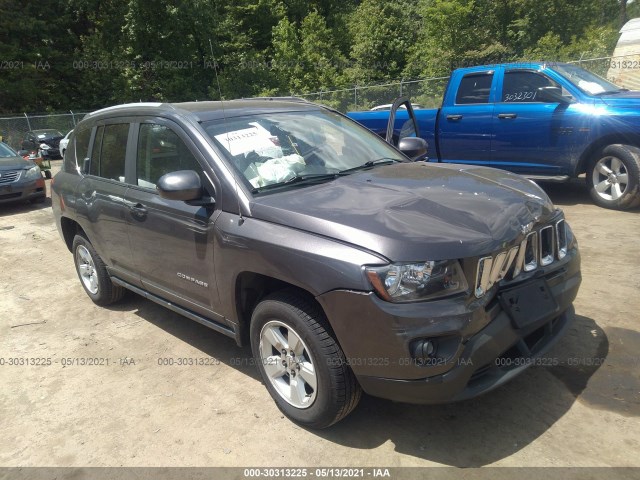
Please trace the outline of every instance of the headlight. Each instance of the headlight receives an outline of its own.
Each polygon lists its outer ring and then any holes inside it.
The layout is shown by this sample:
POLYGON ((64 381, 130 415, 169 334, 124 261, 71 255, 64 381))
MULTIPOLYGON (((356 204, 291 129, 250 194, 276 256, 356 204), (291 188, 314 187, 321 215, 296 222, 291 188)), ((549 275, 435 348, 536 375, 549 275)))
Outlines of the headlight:
POLYGON ((36 166, 34 166, 27 170, 26 171, 25 176, 25 180, 31 180, 35 179, 40 178, 42 177, 40 167, 36 166))
POLYGON ((410 263, 392 264, 380 267, 365 267, 366 273, 377 294, 385 300, 393 302, 404 302, 433 299, 466 291, 468 286, 458 260, 451 261, 431 261, 416 263, 410 263))
POLYGON ((41 143, 39 147, 39 148, 43 150, 47 150, 51 148, 50 146, 45 143, 41 143))

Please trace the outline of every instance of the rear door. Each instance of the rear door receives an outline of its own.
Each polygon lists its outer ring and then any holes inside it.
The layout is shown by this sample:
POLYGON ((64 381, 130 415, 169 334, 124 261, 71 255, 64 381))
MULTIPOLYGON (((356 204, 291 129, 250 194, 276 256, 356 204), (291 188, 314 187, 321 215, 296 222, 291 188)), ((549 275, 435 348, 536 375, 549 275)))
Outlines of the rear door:
POLYGON ((214 273, 214 222, 220 212, 218 206, 202 206, 190 205, 182 201, 162 199, 156 191, 157 180, 164 174, 181 170, 195 170, 200 176, 208 194, 213 198, 216 190, 210 181, 212 174, 204 174, 204 158, 185 132, 175 122, 159 118, 139 118, 135 125, 135 161, 131 162, 129 174, 133 179, 125 199, 129 238, 137 270, 140 274, 143 287, 150 292, 200 314, 215 319, 214 313, 218 308, 218 296, 214 273))
POLYGON ((130 248, 128 235, 124 200, 127 189, 125 169, 126 157, 133 154, 132 150, 130 123, 124 118, 100 122, 93 130, 90 138, 89 161, 84 163, 85 175, 77 187, 76 196, 78 219, 98 253, 105 262, 112 274, 134 285, 140 285, 130 248))
MULTIPOLYGON (((478 164, 489 165, 491 160, 491 146, 493 106, 495 91, 496 75, 493 69, 464 73, 459 81, 457 90, 451 88, 443 100, 443 106, 439 114, 437 125, 440 159, 444 162, 478 164)), ((452 85, 456 84, 457 78, 452 78, 452 85)))

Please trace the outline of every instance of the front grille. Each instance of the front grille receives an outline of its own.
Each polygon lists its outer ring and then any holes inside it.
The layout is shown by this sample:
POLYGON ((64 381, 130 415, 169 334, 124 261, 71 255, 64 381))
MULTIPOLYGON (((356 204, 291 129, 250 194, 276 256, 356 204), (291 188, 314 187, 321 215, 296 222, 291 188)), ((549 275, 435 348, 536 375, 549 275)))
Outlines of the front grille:
POLYGON ((530 233, 517 245, 493 255, 480 258, 478 263, 475 286, 475 295, 478 299, 483 296, 497 283, 506 278, 514 279, 523 272, 529 272, 534 270, 539 266, 546 266, 565 257, 567 253, 567 245, 566 222, 562 219, 552 225, 545 226, 536 231, 530 233))
POLYGON ((15 171, 0 172, 0 184, 4 184, 13 182, 18 180, 21 170, 17 170, 15 171))

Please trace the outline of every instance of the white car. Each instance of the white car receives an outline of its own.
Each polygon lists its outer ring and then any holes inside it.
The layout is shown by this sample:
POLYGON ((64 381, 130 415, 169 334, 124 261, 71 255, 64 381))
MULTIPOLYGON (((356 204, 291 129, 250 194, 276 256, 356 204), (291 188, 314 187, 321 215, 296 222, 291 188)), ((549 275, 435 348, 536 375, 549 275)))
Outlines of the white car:
POLYGON ((69 138, 71 134, 74 130, 72 129, 60 140, 59 145, 60 154, 64 159, 65 152, 69 142, 69 138))

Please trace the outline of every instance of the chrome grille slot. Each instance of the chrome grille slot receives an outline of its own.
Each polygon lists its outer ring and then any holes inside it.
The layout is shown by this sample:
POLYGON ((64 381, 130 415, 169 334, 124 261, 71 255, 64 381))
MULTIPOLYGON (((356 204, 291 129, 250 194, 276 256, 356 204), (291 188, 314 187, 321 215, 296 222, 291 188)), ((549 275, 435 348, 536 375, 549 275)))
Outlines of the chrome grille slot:
POLYGON ((491 257, 484 257, 479 260, 476 278, 476 288, 475 293, 476 297, 480 298, 498 282, 502 280, 511 268, 518 251, 518 247, 513 247, 508 251, 500 252, 495 258, 491 257))
POLYGON ((476 286, 475 295, 479 298, 483 296, 486 292, 488 288, 490 275, 492 269, 493 259, 492 257, 484 257, 479 260, 478 265, 476 279, 476 286))
POLYGON ((555 225, 556 233, 556 237, 557 255, 558 259, 563 259, 566 255, 568 251, 567 237, 566 230, 566 223, 564 219, 559 221, 555 225))
POLYGON ((540 236, 539 240, 540 246, 540 265, 544 266, 548 265, 552 263, 554 259, 554 243, 553 226, 547 226, 540 229, 540 236))
POLYGON ((16 171, 0 172, 0 184, 9 183, 16 181, 17 181, 20 175, 20 171, 18 170, 16 171))
POLYGON ((538 236, 537 232, 532 232, 527 236, 526 240, 526 244, 524 250, 524 259, 523 263, 522 268, 525 272, 533 271, 537 267, 538 263, 537 259, 538 249, 538 236))
POLYGON ((499 276, 500 280, 506 277, 508 272, 511 268, 518 253, 518 247, 516 246, 510 249, 507 255, 507 259, 499 276))

